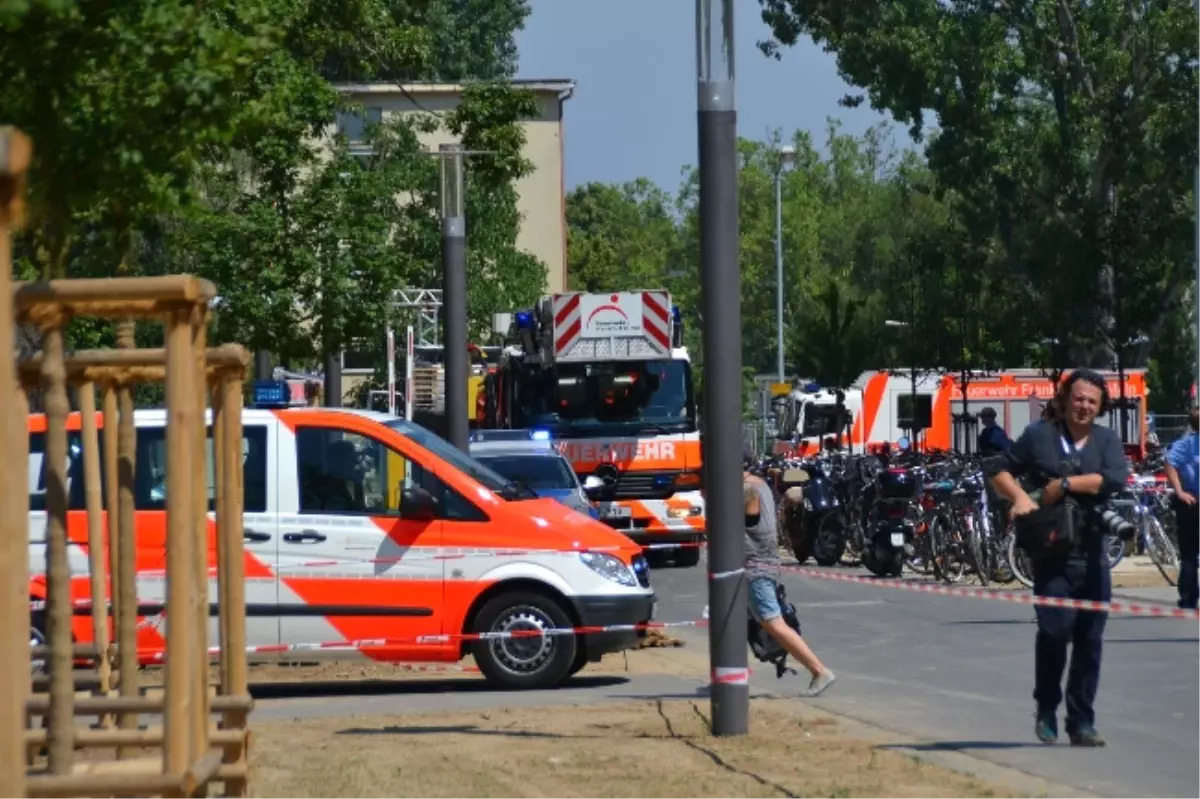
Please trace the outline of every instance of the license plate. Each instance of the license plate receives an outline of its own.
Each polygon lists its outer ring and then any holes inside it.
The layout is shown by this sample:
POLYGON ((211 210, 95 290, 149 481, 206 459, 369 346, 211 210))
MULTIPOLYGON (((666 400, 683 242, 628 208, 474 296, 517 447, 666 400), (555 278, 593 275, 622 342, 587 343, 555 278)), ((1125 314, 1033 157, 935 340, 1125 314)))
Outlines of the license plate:
POLYGON ((622 519, 631 517, 631 508, 624 506, 610 504, 599 506, 598 512, 601 518, 608 519, 622 519))
POLYGON ((901 533, 891 533, 891 542, 894 547, 903 547, 904 543, 904 535, 901 533))

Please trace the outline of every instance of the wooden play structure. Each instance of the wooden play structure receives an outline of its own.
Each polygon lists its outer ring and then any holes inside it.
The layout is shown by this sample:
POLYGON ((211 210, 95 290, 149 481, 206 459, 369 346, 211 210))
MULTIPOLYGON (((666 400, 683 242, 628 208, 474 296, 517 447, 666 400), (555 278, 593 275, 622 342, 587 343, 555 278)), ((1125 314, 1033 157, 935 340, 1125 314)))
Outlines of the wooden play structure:
POLYGON ((0 682, 10 687, 0 702, 0 796, 206 796, 219 784, 227 796, 246 796, 249 698, 246 658, 242 508, 242 393, 250 354, 240 346, 207 347, 208 312, 217 290, 210 282, 187 276, 12 283, 10 230, 19 223, 23 176, 30 158, 30 143, 18 132, 0 128, 0 298, 0 397, 5 398, 2 434, 7 468, 0 471, 0 682), (166 383, 166 574, 138 581, 133 489, 136 466, 132 386, 147 382, 166 383), (28 407, 26 391, 42 390, 45 408, 45 599, 38 602, 29 575, 30 556, 28 407), (122 348, 64 353, 64 327, 77 317, 154 321, 164 326, 164 349, 122 348), (68 386, 77 390, 86 518, 87 573, 72 574, 71 555, 82 558, 81 533, 68 534, 68 386), (41 333, 42 353, 14 363, 13 324, 34 325, 41 333), (165 628, 165 651, 151 654, 137 650, 139 616, 165 628), (215 533, 210 522, 205 450, 210 402, 215 475, 215 533), (209 686, 210 606, 217 614, 218 685, 209 686), (162 662, 164 683, 160 690, 139 686, 139 664, 162 662), (91 644, 78 644, 72 620, 82 613, 90 618, 91 644), (100 391, 103 414, 96 418, 96 390, 100 391), (79 670, 81 662, 95 666, 93 673, 79 670), (33 663, 45 664, 44 674, 34 673, 33 663))

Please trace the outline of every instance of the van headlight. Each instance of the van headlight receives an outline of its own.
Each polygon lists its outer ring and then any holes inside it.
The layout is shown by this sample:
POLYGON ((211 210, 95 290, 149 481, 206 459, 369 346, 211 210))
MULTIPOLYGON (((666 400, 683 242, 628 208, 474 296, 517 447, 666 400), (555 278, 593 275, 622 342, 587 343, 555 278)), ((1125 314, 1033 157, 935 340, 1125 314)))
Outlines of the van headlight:
POLYGON ((582 562, 592 570, 604 578, 622 585, 633 587, 637 587, 637 580, 630 568, 618 558, 609 554, 589 552, 578 553, 582 562))

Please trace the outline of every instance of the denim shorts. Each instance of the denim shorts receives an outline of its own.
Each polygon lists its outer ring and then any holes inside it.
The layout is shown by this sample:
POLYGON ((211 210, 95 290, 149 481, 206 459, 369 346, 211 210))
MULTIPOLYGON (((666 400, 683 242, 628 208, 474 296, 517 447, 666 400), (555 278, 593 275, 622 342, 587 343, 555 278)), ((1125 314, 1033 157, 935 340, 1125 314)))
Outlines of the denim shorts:
POLYGON ((782 611, 780 607, 776 591, 776 582, 768 577, 758 577, 749 582, 749 604, 752 615, 760 624, 782 617, 782 611))

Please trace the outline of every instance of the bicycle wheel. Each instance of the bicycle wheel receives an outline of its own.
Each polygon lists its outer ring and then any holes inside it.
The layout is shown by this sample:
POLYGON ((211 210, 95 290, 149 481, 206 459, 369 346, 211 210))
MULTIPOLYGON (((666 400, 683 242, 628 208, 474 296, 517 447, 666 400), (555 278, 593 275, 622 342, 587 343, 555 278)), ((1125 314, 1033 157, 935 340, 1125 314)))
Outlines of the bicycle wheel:
POLYGON ((993 566, 990 561, 990 549, 986 546, 983 537, 982 520, 973 514, 966 519, 969 526, 969 540, 971 557, 981 586, 987 587, 993 566))
POLYGON ((960 582, 965 575, 967 566, 961 532, 956 525, 949 523, 939 515, 931 523, 930 530, 931 540, 934 544, 933 570, 936 577, 951 584, 960 582))
POLYGON ((1180 561, 1177 548, 1168 535, 1162 524, 1154 516, 1147 516, 1144 520, 1145 526, 1145 537, 1148 553, 1156 566, 1169 585, 1173 586, 1177 585, 1180 566, 1180 561))
POLYGON ((1031 560, 1026 552, 1016 544, 1016 536, 1008 533, 1007 553, 1009 564, 1013 574, 1022 585, 1029 588, 1033 588, 1032 573, 1032 565, 1031 560))

